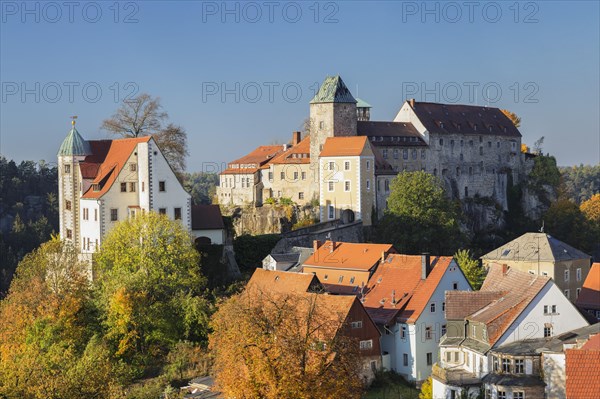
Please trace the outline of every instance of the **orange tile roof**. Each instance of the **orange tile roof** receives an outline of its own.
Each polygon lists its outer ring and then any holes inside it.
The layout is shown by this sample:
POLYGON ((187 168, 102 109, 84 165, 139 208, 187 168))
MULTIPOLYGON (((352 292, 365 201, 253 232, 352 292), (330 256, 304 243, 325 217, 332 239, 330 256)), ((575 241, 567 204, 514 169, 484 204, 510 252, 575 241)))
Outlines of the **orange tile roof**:
POLYGON ((579 349, 570 349, 566 350, 566 396, 569 399, 590 399, 600 397, 600 333, 588 339, 590 340, 579 349))
POLYGON ((381 263, 370 280, 364 292, 363 303, 371 317, 377 322, 387 324, 394 321, 396 317, 405 322, 414 323, 423 311, 452 261, 452 257, 431 257, 431 270, 426 280, 422 280, 422 264, 420 255, 407 255, 391 254, 386 258, 385 262, 381 263))
POLYGON ((591 268, 582 287, 582 289, 576 301, 576 303, 579 307, 587 309, 595 309, 600 310, 600 263, 593 263, 591 268))
POLYGON ((260 146, 248 154, 240 158, 229 163, 227 168, 219 174, 250 174, 255 172, 261 167, 272 160, 276 155, 283 151, 283 145, 269 145, 267 146, 260 146), (241 165, 245 165, 248 167, 241 167, 241 165))
POLYGON ((304 262, 303 266, 324 268, 341 269, 352 269, 364 271, 370 270, 375 267, 382 258, 382 252, 386 257, 388 253, 397 253, 391 244, 378 244, 356 243, 338 242, 326 241, 304 262))
POLYGON ((276 292, 307 292, 311 288, 320 285, 318 278, 313 273, 299 273, 280 271, 273 271, 261 269, 256 269, 247 285, 248 288, 254 288, 265 291, 276 292))
POLYGON ((350 136, 346 137, 333 137, 327 138, 319 157, 351 156, 356 156, 361 155, 364 149, 368 145, 368 138, 365 136, 350 136))
POLYGON ((107 192, 108 192, 122 169, 138 144, 150 141, 151 136, 145 136, 144 137, 110 140, 104 140, 97 143, 90 141, 92 151, 97 150, 100 152, 86 157, 81 165, 82 175, 84 178, 93 179, 92 184, 101 186, 97 192, 91 187, 83 194, 82 198, 99 198, 107 192))
POLYGON ((269 164, 310 164, 310 136, 307 136, 299 143, 288 150, 277 155, 269 164))

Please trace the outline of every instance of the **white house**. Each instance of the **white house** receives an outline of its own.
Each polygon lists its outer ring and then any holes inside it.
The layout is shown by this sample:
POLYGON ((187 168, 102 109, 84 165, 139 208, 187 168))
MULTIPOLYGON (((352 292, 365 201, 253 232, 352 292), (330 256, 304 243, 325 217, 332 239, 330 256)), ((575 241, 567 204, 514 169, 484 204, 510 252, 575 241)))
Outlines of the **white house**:
MULTIPOLYGON (((525 377, 537 373, 532 359, 522 358, 523 363, 518 365, 510 360, 510 356, 498 356, 506 346, 519 341, 537 339, 551 339, 556 336, 574 329, 587 326, 587 322, 574 306, 563 294, 550 277, 531 274, 504 265, 492 264, 481 290, 477 292, 446 292, 446 305, 447 331, 440 344, 440 359, 433 369, 433 399, 455 399, 464 390, 473 393, 477 393, 484 381, 493 399, 525 399, 526 391, 521 384, 519 389, 512 389, 508 379, 500 380, 485 377, 500 368, 508 373, 518 368, 525 377)), ((535 378, 523 381, 535 382, 535 378)))
POLYGON ((138 212, 153 211, 167 215, 170 219, 180 220, 189 231, 191 227, 191 197, 184 189, 154 140, 151 136, 111 140, 84 140, 75 127, 73 122, 73 126, 58 151, 60 228, 61 239, 72 241, 81 254, 92 255, 101 244, 103 237, 117 222, 136 215, 138 212))
POLYGON ((197 244, 222 245, 225 243, 226 237, 226 231, 222 215, 218 205, 192 205, 192 234, 197 244))
POLYGON ((431 374, 432 366, 438 359, 438 344, 446 329, 445 308, 445 292, 452 290, 471 290, 468 281, 452 257, 438 257, 390 254, 380 264, 363 291, 362 300, 367 311, 379 327, 382 334, 381 344, 384 357, 384 366, 404 376, 407 380, 419 382, 425 380, 431 374))

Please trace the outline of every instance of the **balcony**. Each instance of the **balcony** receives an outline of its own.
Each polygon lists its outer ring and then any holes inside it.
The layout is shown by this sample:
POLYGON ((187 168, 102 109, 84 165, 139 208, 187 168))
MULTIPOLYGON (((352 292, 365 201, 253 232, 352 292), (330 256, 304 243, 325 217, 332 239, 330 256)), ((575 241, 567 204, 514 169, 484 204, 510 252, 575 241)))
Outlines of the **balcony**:
POLYGON ((474 374, 463 369, 459 368, 443 368, 436 362, 432 367, 432 376, 448 385, 457 386, 463 386, 480 385, 482 380, 474 374))

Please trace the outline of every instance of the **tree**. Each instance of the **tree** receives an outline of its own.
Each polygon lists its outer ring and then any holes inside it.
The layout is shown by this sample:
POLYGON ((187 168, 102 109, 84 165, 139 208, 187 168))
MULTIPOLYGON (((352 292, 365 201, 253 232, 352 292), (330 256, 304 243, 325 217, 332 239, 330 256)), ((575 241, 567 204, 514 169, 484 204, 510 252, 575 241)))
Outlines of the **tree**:
POLYGON ((401 252, 412 253, 430 252, 441 255, 454 252, 459 247, 462 237, 459 226, 459 210, 457 205, 448 199, 440 181, 434 176, 423 171, 402 172, 391 182, 391 191, 388 201, 388 208, 380 224, 377 228, 377 240, 384 242, 392 242, 401 252))
POLYGON ((419 393, 419 399, 432 399, 433 397, 432 384, 432 379, 433 378, 429 377, 421 384, 421 389, 419 393))
POLYGON ((576 248, 586 251, 591 251, 594 246, 594 240, 593 227, 576 204, 569 200, 561 199, 553 203, 543 217, 545 224, 545 231, 559 239, 576 248))
POLYGON ((455 253, 454 258, 465 275, 471 286, 475 290, 479 290, 482 284, 485 277, 484 269, 480 266, 478 261, 472 258, 469 250, 461 249, 455 253))
POLYGON ((504 109, 502 109, 501 112, 509 118, 512 122, 516 128, 519 128, 521 123, 521 118, 516 114, 508 110, 504 109))
POLYGON ((578 166, 566 167, 560 168, 562 180, 562 190, 565 196, 579 205, 584 201, 590 198, 595 194, 600 193, 600 165, 580 165, 578 166))
POLYGON ((234 296, 222 303, 212 320, 212 331, 209 347, 213 353, 215 380, 218 389, 222 392, 224 397, 273 399, 278 398, 360 398, 363 388, 359 372, 361 363, 358 352, 358 342, 339 332, 343 322, 342 317, 334 310, 322 305, 324 295, 291 293, 277 295, 248 289, 242 293, 234 296))
POLYGON ((159 98, 154 98, 148 94, 144 93, 134 98, 124 100, 121 106, 112 117, 103 121, 101 128, 112 134, 123 137, 130 137, 153 136, 170 165, 178 173, 185 171, 185 159, 188 154, 187 143, 187 134, 183 128, 170 123, 165 126, 168 116, 162 109, 159 98))
POLYGON ((588 220, 597 225, 600 225, 600 194, 595 194, 588 200, 583 202, 580 207, 581 211, 588 220))
POLYGON ((117 356, 132 364, 141 364, 143 369, 151 359, 155 361, 165 355, 169 348, 180 340, 187 339, 198 341, 206 340, 209 306, 203 295, 206 280, 200 273, 199 255, 188 232, 179 221, 173 221, 164 216, 149 212, 121 222, 108 233, 96 258, 98 279, 97 300, 106 337, 112 345, 117 356))

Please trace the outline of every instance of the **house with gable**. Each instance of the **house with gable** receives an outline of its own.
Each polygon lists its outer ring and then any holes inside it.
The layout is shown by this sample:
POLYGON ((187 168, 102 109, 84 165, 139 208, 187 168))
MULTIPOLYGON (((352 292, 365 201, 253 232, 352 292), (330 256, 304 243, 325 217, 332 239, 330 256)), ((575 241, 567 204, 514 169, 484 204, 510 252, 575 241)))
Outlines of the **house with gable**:
MULTIPOLYGON (((474 394, 479 391, 487 375, 498 369, 492 353, 499 351, 503 346, 527 339, 549 339, 574 329, 588 326, 587 322, 549 276, 528 273, 506 265, 490 264, 488 274, 480 290, 476 292, 446 291, 446 312, 447 326, 446 335, 441 339, 439 361, 432 369, 433 385, 433 398, 438 399, 455 399, 464 391, 474 394)), ((495 399, 515 399, 523 393, 523 389, 515 389, 507 382, 502 383, 487 381, 492 384, 491 397, 495 399)), ((523 358, 523 375, 527 376, 533 373, 532 363, 523 358)), ((502 365, 506 371, 517 366, 507 356, 502 365)))
POLYGON ((303 273, 314 273, 329 293, 357 295, 363 287, 364 288, 375 271, 381 260, 385 259, 388 254, 397 252, 391 244, 376 244, 327 241, 314 241, 314 252, 303 264, 302 269, 303 273))
POLYGON ((421 382, 430 376, 433 363, 438 361, 438 343, 446 331, 445 306, 445 292, 452 290, 470 291, 471 287, 453 257, 431 257, 427 255, 414 255, 388 254, 370 279, 360 298, 368 313, 378 326, 382 334, 381 344, 385 367, 396 372, 409 381, 421 382))
POLYGON ((71 129, 59 148, 58 163, 60 238, 73 243, 79 252, 89 259, 101 244, 106 233, 118 222, 134 216, 140 212, 154 211, 180 221, 187 229, 191 231, 191 196, 186 192, 158 146, 151 136, 110 140, 85 140, 76 129, 74 120, 71 129))
POLYGON ((577 307, 591 320, 596 322, 600 322, 600 263, 593 263, 591 268, 585 280, 580 293, 577 297, 576 302, 577 307))

